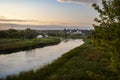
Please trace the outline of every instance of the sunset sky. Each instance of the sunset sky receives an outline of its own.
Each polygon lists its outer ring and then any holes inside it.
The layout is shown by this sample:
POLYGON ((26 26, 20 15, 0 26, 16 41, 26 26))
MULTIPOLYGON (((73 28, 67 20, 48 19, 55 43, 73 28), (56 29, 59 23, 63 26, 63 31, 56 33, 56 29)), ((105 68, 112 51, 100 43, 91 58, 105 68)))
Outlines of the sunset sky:
POLYGON ((92 3, 98 3, 99 5, 99 0, 0 0, 0 23, 13 23, 22 24, 45 25, 64 25, 85 26, 91 26, 93 23, 94 18, 98 15, 97 13, 91 6, 92 3))

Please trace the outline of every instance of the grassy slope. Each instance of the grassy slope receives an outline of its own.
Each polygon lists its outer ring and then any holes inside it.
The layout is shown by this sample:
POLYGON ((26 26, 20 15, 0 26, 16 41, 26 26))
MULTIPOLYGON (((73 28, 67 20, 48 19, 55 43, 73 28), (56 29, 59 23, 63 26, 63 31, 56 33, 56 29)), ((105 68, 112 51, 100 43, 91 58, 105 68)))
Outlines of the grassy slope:
POLYGON ((5 80, 120 80, 120 78, 113 73, 111 73, 107 67, 108 63, 104 60, 104 57, 106 57, 106 55, 101 53, 101 52, 95 49, 91 44, 86 42, 86 43, 79 47, 78 47, 63 55, 52 63, 47 65, 42 68, 41 68, 36 71, 32 71, 32 70, 28 72, 23 72, 21 73, 17 76, 10 76, 5 80))
POLYGON ((0 54, 8 53, 13 52, 24 50, 27 50, 39 47, 44 47, 44 46, 56 44, 60 42, 60 39, 56 38, 44 38, 40 39, 0 39, 0 54))

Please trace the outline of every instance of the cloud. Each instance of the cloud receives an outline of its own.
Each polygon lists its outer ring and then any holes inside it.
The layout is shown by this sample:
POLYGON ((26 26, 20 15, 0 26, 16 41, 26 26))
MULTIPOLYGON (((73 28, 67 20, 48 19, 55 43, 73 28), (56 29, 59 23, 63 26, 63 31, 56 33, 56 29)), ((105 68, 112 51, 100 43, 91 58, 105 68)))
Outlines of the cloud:
POLYGON ((13 19, 7 19, 0 17, 0 22, 37 22, 34 20, 25 20, 13 19))
POLYGON ((90 6, 94 3, 98 3, 99 4, 101 0, 57 0, 60 2, 70 2, 79 4, 83 4, 90 5, 90 6))

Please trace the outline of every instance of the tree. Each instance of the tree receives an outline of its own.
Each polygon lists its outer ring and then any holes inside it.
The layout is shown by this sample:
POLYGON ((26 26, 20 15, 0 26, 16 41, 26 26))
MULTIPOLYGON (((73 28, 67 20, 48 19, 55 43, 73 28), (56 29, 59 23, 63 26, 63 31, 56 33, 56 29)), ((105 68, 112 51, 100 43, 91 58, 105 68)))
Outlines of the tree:
POLYGON ((24 38, 29 39, 35 38, 38 34, 35 30, 30 30, 32 29, 28 28, 24 31, 24 38))
POLYGON ((94 26, 94 30, 92 34, 92 40, 94 41, 92 41, 95 46, 102 51, 108 54, 109 56, 110 54, 110 63, 109 67, 111 71, 118 72, 119 68, 120 58, 120 0, 102 0, 102 2, 103 8, 101 9, 97 4, 93 4, 93 6, 95 9, 96 10, 97 10, 99 14, 99 18, 95 18, 95 21, 99 24, 95 25, 92 26, 94 26))

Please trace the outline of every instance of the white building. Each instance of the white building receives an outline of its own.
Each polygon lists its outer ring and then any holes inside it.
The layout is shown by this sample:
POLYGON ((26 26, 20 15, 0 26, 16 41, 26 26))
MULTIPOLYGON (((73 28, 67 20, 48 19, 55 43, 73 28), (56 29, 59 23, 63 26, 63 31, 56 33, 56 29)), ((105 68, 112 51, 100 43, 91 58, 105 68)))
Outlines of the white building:
POLYGON ((72 34, 82 34, 82 32, 81 31, 77 31, 72 34))
POLYGON ((50 36, 46 35, 44 36, 47 38, 50 36))
POLYGON ((37 38, 43 38, 43 35, 38 35, 37 38))

